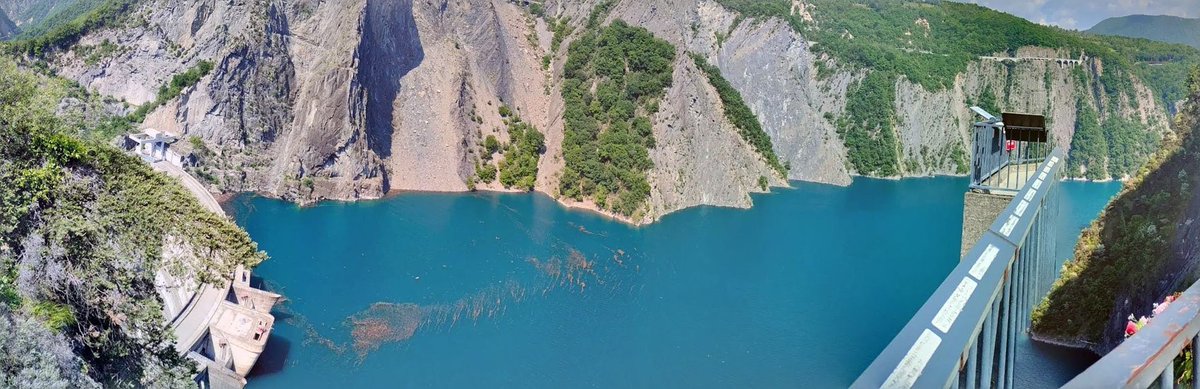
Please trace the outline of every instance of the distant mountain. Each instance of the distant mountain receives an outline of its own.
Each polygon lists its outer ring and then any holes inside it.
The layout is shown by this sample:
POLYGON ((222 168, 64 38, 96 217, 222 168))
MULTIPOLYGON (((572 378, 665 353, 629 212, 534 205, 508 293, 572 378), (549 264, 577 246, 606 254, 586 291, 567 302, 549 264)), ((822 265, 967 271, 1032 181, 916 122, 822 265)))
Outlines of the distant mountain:
POLYGON ((1148 39, 1171 43, 1186 44, 1200 49, 1200 19, 1195 19, 1172 16, 1131 15, 1105 19, 1085 32, 1103 35, 1113 35, 1148 39))

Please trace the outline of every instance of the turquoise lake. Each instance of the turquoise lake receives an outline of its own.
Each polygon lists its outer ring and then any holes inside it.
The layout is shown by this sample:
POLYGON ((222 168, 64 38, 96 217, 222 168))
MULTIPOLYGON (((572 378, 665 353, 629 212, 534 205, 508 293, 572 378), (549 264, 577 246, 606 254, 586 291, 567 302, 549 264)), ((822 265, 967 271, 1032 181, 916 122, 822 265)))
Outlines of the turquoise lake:
MULTIPOLYGON (((540 194, 404 194, 383 200, 353 203, 330 202, 308 207, 247 195, 225 204, 237 220, 272 258, 254 273, 266 286, 287 296, 267 350, 249 379, 251 388, 331 387, 510 387, 533 388, 596 387, 844 387, 852 383, 957 263, 966 179, 941 177, 899 180, 858 179, 846 188, 795 182, 792 188, 754 197, 755 207, 748 210, 702 207, 677 212, 650 226, 632 227, 589 213, 569 210, 540 194)), ((1059 349, 1024 341, 1016 370, 1018 387, 1058 387, 1095 358, 1078 351, 1059 349)), ((1066 259, 1080 230, 1095 217, 1121 184, 1063 182, 1059 254, 1066 259)))

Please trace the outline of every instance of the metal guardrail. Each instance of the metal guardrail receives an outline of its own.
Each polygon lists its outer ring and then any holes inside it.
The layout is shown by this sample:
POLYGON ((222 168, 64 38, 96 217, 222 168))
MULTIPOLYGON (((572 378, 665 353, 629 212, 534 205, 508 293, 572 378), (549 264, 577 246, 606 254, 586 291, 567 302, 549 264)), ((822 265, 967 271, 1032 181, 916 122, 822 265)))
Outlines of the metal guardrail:
MULTIPOLYGON (((1172 388, 1174 384, 1174 360, 1189 343, 1193 345, 1200 344, 1200 281, 1190 287, 1163 312, 1155 316, 1151 322, 1064 386, 1071 389, 1103 387, 1146 388, 1157 382, 1161 388, 1172 388)), ((1193 383, 1200 372, 1200 358, 1193 357, 1192 371, 1193 383)))
POLYGON ((1057 218, 1057 190, 1065 160, 1065 153, 1056 147, 1015 196, 1006 209, 905 326, 853 384, 852 388, 881 388, 1012 387, 1015 359, 1016 335, 1027 328, 1032 308, 1048 289, 1057 269, 1054 259, 1055 241, 1053 224, 1057 218))
POLYGON ((1036 174, 1034 167, 1044 161, 1051 151, 1051 145, 1042 140, 1018 139, 1008 139, 1002 122, 980 122, 975 124, 973 134, 973 146, 970 189, 987 192, 1000 191, 1010 193, 1021 189, 1028 180, 1036 174))

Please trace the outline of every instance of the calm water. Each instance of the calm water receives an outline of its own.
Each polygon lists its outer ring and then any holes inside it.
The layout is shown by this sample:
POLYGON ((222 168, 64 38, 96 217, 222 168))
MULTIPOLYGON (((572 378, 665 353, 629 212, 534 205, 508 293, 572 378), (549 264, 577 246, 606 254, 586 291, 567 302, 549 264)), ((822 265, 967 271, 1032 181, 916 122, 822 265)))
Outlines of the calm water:
MULTIPOLYGON (((308 208, 248 195, 228 204, 238 220, 273 258, 255 272, 291 300, 282 309, 267 352, 250 379, 250 387, 780 387, 843 387, 852 382, 903 325, 957 262, 965 178, 933 178, 896 181, 861 179, 848 188, 796 183, 796 188, 756 197, 753 210, 700 207, 676 213, 649 227, 633 228, 587 213, 565 210, 546 196, 519 194, 407 194, 381 201, 325 204, 308 208), (351 336, 352 323, 366 324, 351 336)), ((1017 373, 1024 387, 1059 385, 1089 363, 1086 355, 1025 343, 1017 373)), ((1120 185, 1065 182, 1062 242, 1073 242, 1079 230, 1095 215, 1120 185)))

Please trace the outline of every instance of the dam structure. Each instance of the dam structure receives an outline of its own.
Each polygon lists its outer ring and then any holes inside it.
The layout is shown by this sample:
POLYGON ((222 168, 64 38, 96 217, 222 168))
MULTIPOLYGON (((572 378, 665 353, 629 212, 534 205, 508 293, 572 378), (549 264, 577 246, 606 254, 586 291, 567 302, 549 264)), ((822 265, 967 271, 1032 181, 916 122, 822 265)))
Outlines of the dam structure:
MULTIPOLYGON (((275 320, 270 312, 273 306, 281 299, 281 295, 251 287, 251 272, 239 264, 231 275, 219 285, 178 278, 161 269, 155 275, 155 286, 163 302, 164 316, 176 338, 175 350, 195 362, 198 373, 195 379, 199 388, 243 388, 247 383, 246 378, 264 350, 275 320)), ((179 137, 150 129, 130 135, 125 143, 128 148, 158 171, 179 180, 197 199, 201 205, 211 212, 227 217, 220 205, 200 182, 183 170, 182 164, 188 160, 172 152, 169 145, 179 137)))

